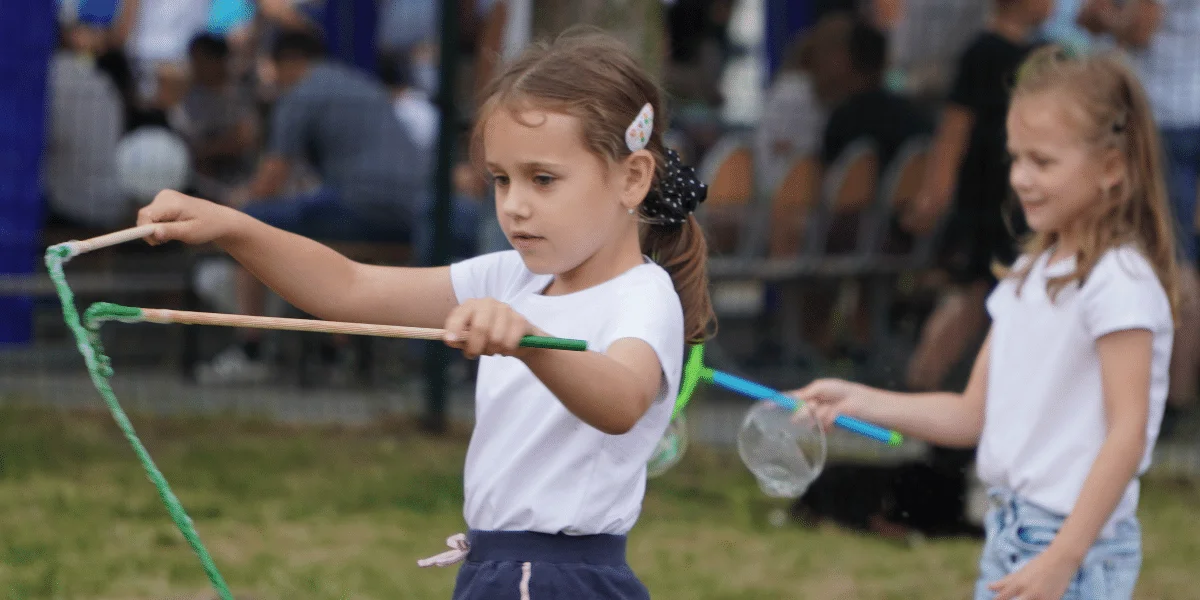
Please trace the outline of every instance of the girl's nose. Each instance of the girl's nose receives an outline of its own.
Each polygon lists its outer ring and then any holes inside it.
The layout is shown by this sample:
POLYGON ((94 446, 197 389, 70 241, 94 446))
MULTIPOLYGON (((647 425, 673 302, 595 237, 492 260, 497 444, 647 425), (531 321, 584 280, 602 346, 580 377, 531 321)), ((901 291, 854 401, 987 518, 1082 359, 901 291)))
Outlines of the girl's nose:
POLYGON ((527 202, 523 200, 522 195, 519 191, 511 189, 496 197, 499 204, 499 210, 508 217, 512 219, 519 220, 528 218, 529 214, 529 206, 527 202))
POLYGON ((1029 189, 1032 179, 1028 168, 1019 161, 1014 161, 1010 169, 1010 183, 1014 191, 1020 192, 1029 189))

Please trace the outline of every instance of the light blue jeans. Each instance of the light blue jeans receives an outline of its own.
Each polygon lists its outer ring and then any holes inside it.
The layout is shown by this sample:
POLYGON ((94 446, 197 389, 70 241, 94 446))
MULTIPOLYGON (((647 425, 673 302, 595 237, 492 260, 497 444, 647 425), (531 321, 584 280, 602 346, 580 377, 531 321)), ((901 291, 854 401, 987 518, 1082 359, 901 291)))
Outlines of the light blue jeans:
MULTIPOLYGON (((974 600, 992 600, 994 594, 987 586, 1020 569, 1046 549, 1061 527, 1065 517, 1045 510, 1014 496, 1009 490, 993 489, 989 491, 991 506, 985 520, 986 538, 980 562, 980 575, 975 588, 974 600)), ((1117 523, 1112 534, 1097 540, 1086 556, 1079 570, 1066 591, 1063 600, 1131 600, 1139 573, 1142 559, 1140 526, 1134 517, 1117 523)))

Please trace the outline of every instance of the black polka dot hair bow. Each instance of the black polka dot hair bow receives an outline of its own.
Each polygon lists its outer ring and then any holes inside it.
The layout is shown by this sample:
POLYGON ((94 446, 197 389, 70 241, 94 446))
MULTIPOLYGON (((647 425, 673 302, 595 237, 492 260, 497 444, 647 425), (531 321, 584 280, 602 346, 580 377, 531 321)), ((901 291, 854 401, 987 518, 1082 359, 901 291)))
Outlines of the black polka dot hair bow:
POLYGON ((655 225, 672 227, 682 225, 687 219, 706 198, 707 194, 707 186, 699 180, 693 167, 683 164, 679 156, 674 150, 668 149, 664 174, 656 189, 643 202, 643 215, 646 221, 655 225))

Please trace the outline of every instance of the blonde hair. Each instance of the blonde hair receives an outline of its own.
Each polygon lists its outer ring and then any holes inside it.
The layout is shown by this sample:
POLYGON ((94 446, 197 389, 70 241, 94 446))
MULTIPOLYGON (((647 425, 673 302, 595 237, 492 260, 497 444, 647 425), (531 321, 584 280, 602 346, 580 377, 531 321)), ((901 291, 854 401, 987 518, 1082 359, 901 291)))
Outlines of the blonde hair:
MULTIPOLYGON (((1162 168, 1161 145, 1149 103, 1137 77, 1127 64, 1112 52, 1072 58, 1062 47, 1050 46, 1033 52, 1017 72, 1013 98, 1047 93, 1072 103, 1080 110, 1084 139, 1098 150, 1114 149, 1120 152, 1125 166, 1124 176, 1117 186, 1105 192, 1095 208, 1081 216, 1085 221, 1076 256, 1076 268, 1073 273, 1052 278, 1046 283, 1051 299, 1067 284, 1077 280, 1081 285, 1106 251, 1128 244, 1134 244, 1147 258, 1168 295, 1174 317, 1178 320, 1179 300, 1179 275, 1173 226, 1162 168)), ((1024 242, 1021 249, 1026 256, 1038 256, 1057 244, 1056 233, 1032 233, 1024 242)), ((1032 267, 1031 260, 1015 270, 996 268, 998 277, 1013 276, 1023 285, 1032 267)))
MULTIPOLYGON (((482 135, 488 117, 501 108, 518 111, 534 107, 574 116, 581 122, 584 145, 595 155, 610 162, 622 160, 632 154, 625 142, 625 131, 646 103, 651 103, 655 115, 653 129, 645 149, 655 157, 656 171, 650 194, 654 194, 665 172, 666 152, 662 134, 667 122, 659 88, 639 65, 625 45, 611 35, 583 29, 572 29, 551 43, 540 42, 529 48, 488 85, 471 137, 471 152, 477 159, 482 156, 482 135)), ((682 225, 664 226, 642 223, 640 230, 641 249, 669 272, 683 308, 686 340, 697 344, 710 336, 716 321, 709 294, 706 264, 708 251, 704 235, 695 217, 690 215, 682 225)))

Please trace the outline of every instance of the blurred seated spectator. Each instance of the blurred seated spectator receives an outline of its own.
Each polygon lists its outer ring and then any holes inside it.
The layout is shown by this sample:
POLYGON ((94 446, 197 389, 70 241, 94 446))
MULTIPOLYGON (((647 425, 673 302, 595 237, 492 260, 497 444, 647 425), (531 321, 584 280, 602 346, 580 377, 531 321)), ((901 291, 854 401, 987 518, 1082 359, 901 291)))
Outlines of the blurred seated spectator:
POLYGON ((308 32, 321 36, 325 43, 327 61, 350 65, 372 74, 376 69, 376 37, 380 2, 373 0, 256 0, 257 12, 271 27, 264 31, 268 46, 272 45, 277 34, 286 31, 308 32))
POLYGON ((232 202, 256 216, 301 224, 301 234, 320 238, 394 241, 408 239, 417 209, 416 189, 423 188, 430 158, 421 154, 396 118, 389 96, 381 84, 356 70, 323 60, 324 52, 320 37, 307 31, 284 32, 276 41, 272 55, 278 80, 284 92, 274 108, 265 156, 249 185, 234 192, 232 202), (276 198, 292 162, 307 160, 321 177, 322 187, 313 194, 317 197, 276 198), (341 219, 323 219, 307 214, 308 210, 341 214, 341 219))
POLYGON ((887 40, 882 33, 864 21, 856 19, 848 29, 844 28, 821 40, 813 55, 814 82, 818 87, 818 96, 828 100, 831 108, 823 137, 820 154, 823 163, 828 166, 853 142, 866 138, 876 143, 881 173, 885 170, 893 157, 903 144, 914 137, 930 133, 932 126, 928 117, 910 100, 886 90, 882 85, 887 63, 887 40))
MULTIPOLYGON (((316 34, 305 31, 285 31, 276 38, 272 53, 278 85, 284 91, 273 112, 265 155, 250 183, 230 194, 229 202, 257 219, 284 230, 320 240, 410 242, 426 201, 429 158, 421 153, 396 118, 387 92, 378 82, 351 68, 325 61, 323 43, 316 34), (291 196, 279 196, 294 163, 307 160, 321 179, 320 187, 310 192, 291 196)), ((260 359, 259 331, 240 331, 241 342, 223 351, 209 364, 201 365, 196 375, 201 382, 216 383, 263 380, 271 374, 267 364, 260 359)), ((248 273, 240 270, 237 284, 239 313, 262 315, 267 291, 248 273)))
POLYGON ((771 193, 787 173, 787 169, 801 157, 816 155, 825 125, 825 109, 817 101, 810 76, 812 45, 807 32, 801 32, 790 43, 779 71, 766 93, 761 119, 754 134, 754 151, 760 190, 771 193))
POLYGON ((122 192, 117 175, 115 159, 117 145, 124 128, 124 113, 120 95, 114 82, 95 67, 91 52, 96 46, 92 28, 70 21, 61 24, 58 49, 51 60, 49 79, 50 112, 45 158, 44 182, 47 195, 47 224, 89 228, 115 228, 127 222, 132 215, 131 205, 122 192))
POLYGON ((195 161, 194 169, 198 194, 219 200, 231 187, 246 183, 254 169, 259 131, 257 112, 249 93, 237 85, 230 73, 230 48, 224 39, 210 34, 201 34, 192 41, 189 48, 191 84, 183 99, 179 129, 188 143, 195 161))
POLYGON ((64 25, 64 34, 74 39, 69 43, 75 51, 94 58, 96 69, 110 78, 121 97, 124 127, 126 131, 131 131, 141 124, 138 98, 133 70, 125 50, 126 43, 132 30, 138 7, 138 0, 59 0, 60 20, 64 25))

